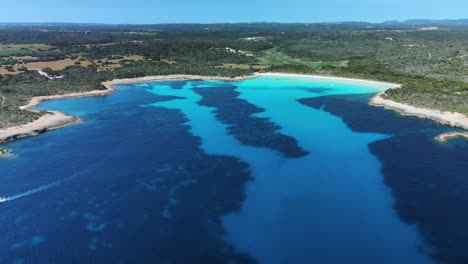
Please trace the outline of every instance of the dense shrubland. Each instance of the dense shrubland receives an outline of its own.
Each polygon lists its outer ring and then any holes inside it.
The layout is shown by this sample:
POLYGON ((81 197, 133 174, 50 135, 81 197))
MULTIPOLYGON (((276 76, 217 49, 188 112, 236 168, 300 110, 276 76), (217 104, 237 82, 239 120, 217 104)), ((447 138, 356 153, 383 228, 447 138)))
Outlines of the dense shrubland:
POLYGON ((380 80, 401 83, 403 87, 386 92, 385 96, 394 100, 421 106, 453 111, 468 112, 468 49, 468 27, 460 26, 453 27, 445 26, 440 30, 428 31, 418 30, 419 26, 393 25, 377 25, 360 23, 340 24, 258 24, 112 26, 100 25, 27 25, 5 26, 0 29, 0 65, 5 71, 14 67, 18 70, 15 75, 0 74, 0 95, 5 96, 5 105, 0 115, 0 127, 22 123, 37 117, 37 115, 19 111, 17 107, 33 96, 99 89, 101 82, 105 80, 167 74, 190 74, 232 76, 246 75, 267 67, 266 71, 318 74, 327 74, 380 80), (52 75, 65 75, 63 79, 51 80, 19 66, 28 61, 55 61, 68 58, 82 62, 89 61, 90 66, 80 63, 61 70, 46 70, 52 75), (120 66, 103 70, 95 62, 116 63, 111 61, 131 55, 143 56, 142 61, 120 60, 120 66))

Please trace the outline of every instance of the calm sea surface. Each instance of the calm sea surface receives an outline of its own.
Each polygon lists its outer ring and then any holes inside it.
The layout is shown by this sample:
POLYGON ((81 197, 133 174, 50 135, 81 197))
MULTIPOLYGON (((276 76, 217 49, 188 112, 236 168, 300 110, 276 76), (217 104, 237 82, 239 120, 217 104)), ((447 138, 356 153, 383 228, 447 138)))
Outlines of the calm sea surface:
POLYGON ((426 120, 401 116, 393 112, 370 106, 366 103, 372 95, 392 86, 365 82, 299 77, 264 76, 239 82, 205 81, 165 81, 116 86, 118 92, 109 96, 49 101, 41 105, 41 109, 60 110, 80 116, 86 122, 1 146, 11 149, 17 157, 0 160, 0 197, 10 197, 10 201, 0 205, 0 263, 255 263, 276 264, 303 263, 338 264, 347 263, 378 264, 468 263, 468 143, 460 138, 441 145, 432 138, 438 134, 453 130, 426 120))

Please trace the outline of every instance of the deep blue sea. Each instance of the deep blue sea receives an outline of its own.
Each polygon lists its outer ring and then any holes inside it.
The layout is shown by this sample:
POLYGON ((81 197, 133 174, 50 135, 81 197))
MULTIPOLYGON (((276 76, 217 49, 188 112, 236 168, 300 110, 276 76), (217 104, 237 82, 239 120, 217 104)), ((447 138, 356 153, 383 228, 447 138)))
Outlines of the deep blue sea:
POLYGON ((263 76, 258 78, 235 82, 193 80, 187 81, 164 81, 116 86, 118 92, 109 96, 70 99, 44 102, 39 109, 60 110, 80 116, 85 122, 0 146, 12 150, 14 157, 0 159, 0 197, 9 197, 9 201, 0 205, 0 263, 178 263, 343 264, 385 264, 468 263, 468 140, 456 139, 444 144, 435 141, 434 136, 452 129, 424 120, 369 106, 367 102, 374 93, 388 89, 392 85, 306 77, 263 76))

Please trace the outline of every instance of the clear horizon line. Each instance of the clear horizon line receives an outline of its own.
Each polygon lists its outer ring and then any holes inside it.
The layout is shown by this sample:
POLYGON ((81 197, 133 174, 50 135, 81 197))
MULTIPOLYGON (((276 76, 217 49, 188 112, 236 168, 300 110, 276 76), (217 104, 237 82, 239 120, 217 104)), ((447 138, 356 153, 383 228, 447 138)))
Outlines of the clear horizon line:
POLYGON ((266 21, 234 22, 166 22, 144 23, 133 23, 111 22, 50 22, 4 22, 0 21, 0 24, 22 24, 26 25, 31 24, 70 24, 81 25, 79 24, 88 25, 174 25, 181 24, 204 25, 227 24, 326 24, 349 23, 378 24, 382 24, 388 22, 394 22, 401 23, 409 21, 419 20, 436 21, 449 21, 468 20, 468 18, 444 19, 417 18, 416 18, 412 19, 398 20, 387 20, 378 22, 374 22, 359 20, 330 21, 326 22, 286 22, 266 21))

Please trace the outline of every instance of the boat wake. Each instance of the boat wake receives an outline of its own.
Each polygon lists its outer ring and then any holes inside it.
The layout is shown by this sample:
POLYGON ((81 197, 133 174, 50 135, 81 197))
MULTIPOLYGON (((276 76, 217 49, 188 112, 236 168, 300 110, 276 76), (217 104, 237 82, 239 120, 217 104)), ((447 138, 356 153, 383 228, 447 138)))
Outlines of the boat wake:
POLYGON ((29 190, 25 192, 15 195, 7 197, 0 197, 0 204, 12 201, 26 197, 37 193, 45 191, 58 185, 65 181, 69 180, 76 177, 76 175, 64 179, 33 189, 29 190))

